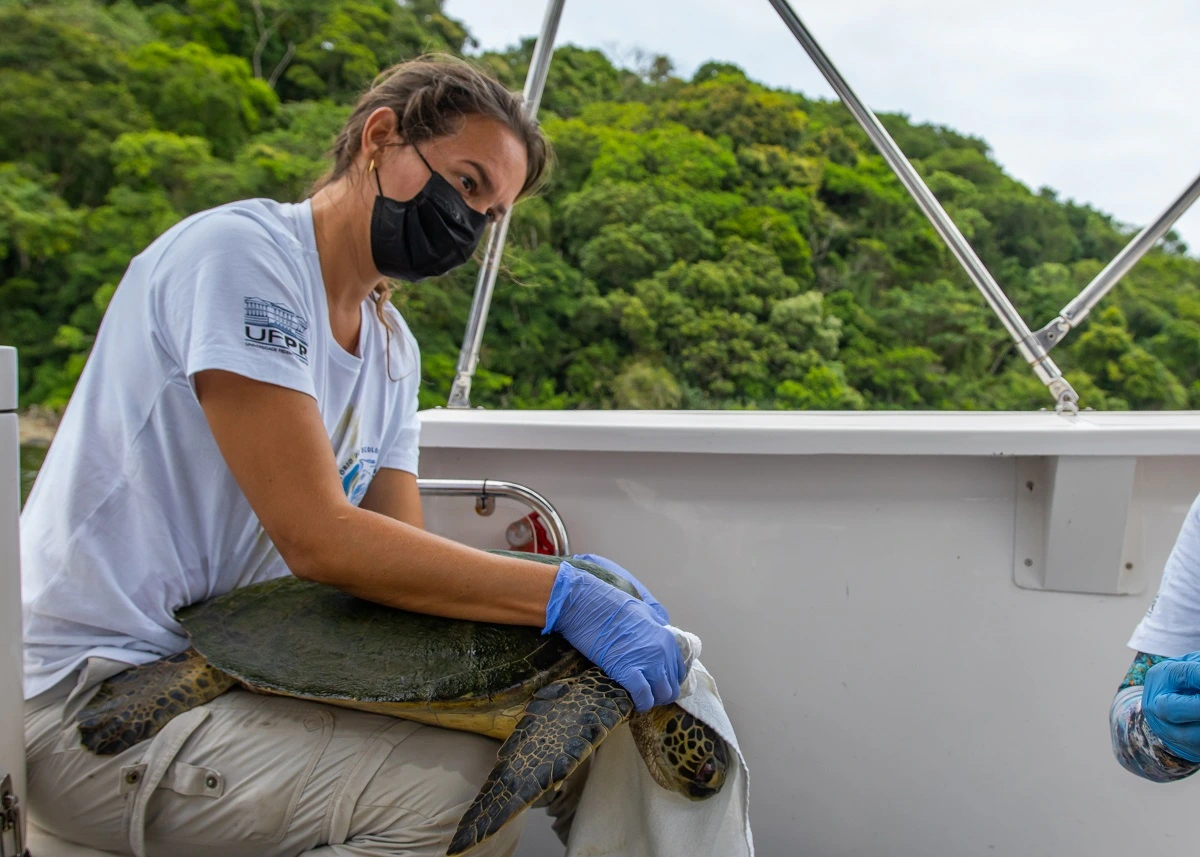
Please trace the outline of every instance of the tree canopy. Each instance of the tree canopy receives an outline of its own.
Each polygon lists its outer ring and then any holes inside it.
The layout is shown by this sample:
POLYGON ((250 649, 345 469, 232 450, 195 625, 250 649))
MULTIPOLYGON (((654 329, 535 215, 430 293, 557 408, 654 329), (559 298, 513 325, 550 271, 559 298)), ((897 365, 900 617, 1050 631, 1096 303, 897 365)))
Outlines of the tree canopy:
MULTIPOLYGON (((1029 409, 1052 404, 978 293, 842 105, 760 85, 734 65, 713 61, 685 80, 659 55, 622 68, 598 50, 566 45, 556 49, 540 114, 557 156, 547 192, 516 207, 473 395, 474 403, 506 408, 1029 409)), ((113 292, 131 258, 165 229, 194 211, 239 198, 300 199, 325 166, 324 155, 356 95, 390 64, 433 50, 462 54, 519 90, 532 55, 532 39, 501 52, 478 52, 465 24, 446 16, 440 0, 4 0, 0 5, 0 311, 0 342, 20 347, 23 402, 61 409, 69 397, 113 292)), ((886 114, 881 119, 1032 326, 1044 324, 1106 264, 1135 231, 1105 213, 1008 177, 978 137, 886 114)), ((1172 409, 1200 407, 1200 265, 1173 233, 1132 271, 1079 331, 1053 354, 1087 406, 1099 409, 1172 409)), ((394 299, 423 346, 423 404, 445 403, 479 265, 473 262, 441 278, 399 286, 394 299)))

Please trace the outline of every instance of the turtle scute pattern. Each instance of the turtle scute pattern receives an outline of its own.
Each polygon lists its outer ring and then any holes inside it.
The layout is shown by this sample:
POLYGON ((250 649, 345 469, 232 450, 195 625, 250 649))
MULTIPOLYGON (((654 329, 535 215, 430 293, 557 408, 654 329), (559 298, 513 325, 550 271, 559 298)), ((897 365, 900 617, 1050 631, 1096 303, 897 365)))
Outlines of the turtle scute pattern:
POLYGON ((148 664, 128 669, 105 681, 76 717, 82 744, 97 755, 115 755, 156 734, 175 716, 209 702, 233 686, 234 679, 210 666, 195 650, 189 649, 148 664))
POLYGON ((460 854, 486 840, 544 794, 564 782, 608 735, 617 726, 631 716, 634 706, 626 690, 597 668, 589 668, 577 676, 548 684, 534 693, 514 731, 499 749, 496 764, 475 800, 462 817, 447 854, 460 854))
POLYGON ((719 791, 720 787, 710 784, 720 771, 722 775, 728 764, 728 750, 725 742, 710 726, 687 712, 681 710, 667 721, 660 737, 663 752, 669 763, 687 784, 688 798, 703 799, 719 791))

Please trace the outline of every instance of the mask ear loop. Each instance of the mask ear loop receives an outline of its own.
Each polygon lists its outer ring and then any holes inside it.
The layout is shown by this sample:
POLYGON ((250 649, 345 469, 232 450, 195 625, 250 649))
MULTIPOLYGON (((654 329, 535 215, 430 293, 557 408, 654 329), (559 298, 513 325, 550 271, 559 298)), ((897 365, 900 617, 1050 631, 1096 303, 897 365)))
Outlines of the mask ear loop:
MULTIPOLYGON (((380 196, 384 196, 374 158, 369 161, 368 171, 375 175, 378 191, 380 196)), ((424 156, 416 146, 412 144, 414 150, 432 175, 437 175, 436 171, 430 166, 424 156)))
POLYGON ((419 157, 430 172, 431 174, 435 174, 436 172, 431 166, 420 151, 415 144, 410 144, 419 157))

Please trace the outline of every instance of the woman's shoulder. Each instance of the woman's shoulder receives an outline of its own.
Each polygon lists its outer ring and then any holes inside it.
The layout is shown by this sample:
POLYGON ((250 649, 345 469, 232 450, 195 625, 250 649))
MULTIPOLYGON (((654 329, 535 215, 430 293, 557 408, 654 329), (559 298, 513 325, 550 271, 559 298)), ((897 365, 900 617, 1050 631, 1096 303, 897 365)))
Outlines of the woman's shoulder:
POLYGON ((288 256, 303 248, 292 206, 269 199, 248 199, 229 203, 192 214, 164 233, 165 244, 180 245, 194 251, 208 250, 225 255, 243 253, 277 253, 288 256))
POLYGON ((164 298, 168 294, 176 298, 184 291, 194 289, 214 296, 252 287, 258 291, 244 296, 270 300, 299 301, 310 308, 314 264, 297 230, 304 224, 286 204, 254 199, 234 202, 193 214, 164 233, 139 256, 135 264, 143 272, 140 276, 151 294, 164 298))
MULTIPOLYGON (((274 329, 301 344, 317 310, 312 260, 289 228, 282 205, 268 200, 244 200, 195 213, 170 229, 137 258, 116 292, 131 301, 148 303, 153 324, 171 340, 171 347, 181 361, 193 331, 215 325, 213 330, 243 332, 243 322, 257 330, 274 329)), ((236 343, 240 354, 243 343, 236 343)))

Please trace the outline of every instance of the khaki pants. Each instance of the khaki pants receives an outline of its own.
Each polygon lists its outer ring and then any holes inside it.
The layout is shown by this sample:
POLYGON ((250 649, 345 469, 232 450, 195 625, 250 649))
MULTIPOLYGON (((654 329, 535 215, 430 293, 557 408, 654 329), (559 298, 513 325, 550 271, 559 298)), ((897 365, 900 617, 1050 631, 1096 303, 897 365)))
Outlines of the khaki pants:
MULTIPOLYGON (((304 853, 328 857, 423 856, 444 854, 458 821, 493 767, 498 743, 492 739, 323 704, 233 690, 170 721, 158 735, 116 756, 100 757, 81 747, 73 718, 98 683, 126 666, 93 658, 79 676, 26 703, 25 718, 30 819, 59 837, 97 848, 152 857, 204 855, 291 857, 304 853)), ((520 834, 524 815, 474 851, 472 857, 512 855, 520 834)))

